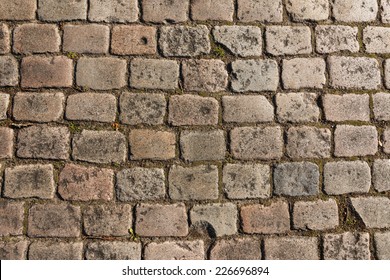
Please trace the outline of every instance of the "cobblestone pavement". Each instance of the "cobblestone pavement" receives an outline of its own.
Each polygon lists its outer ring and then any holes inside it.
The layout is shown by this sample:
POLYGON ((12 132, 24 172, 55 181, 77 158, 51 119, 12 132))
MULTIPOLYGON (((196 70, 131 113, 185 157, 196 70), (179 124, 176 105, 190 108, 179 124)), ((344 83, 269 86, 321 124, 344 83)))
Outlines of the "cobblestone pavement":
POLYGON ((390 259, 390 93, 390 0, 61 0, 0 0, 0 173, 2 184, 0 204, 0 259, 378 259, 390 259))

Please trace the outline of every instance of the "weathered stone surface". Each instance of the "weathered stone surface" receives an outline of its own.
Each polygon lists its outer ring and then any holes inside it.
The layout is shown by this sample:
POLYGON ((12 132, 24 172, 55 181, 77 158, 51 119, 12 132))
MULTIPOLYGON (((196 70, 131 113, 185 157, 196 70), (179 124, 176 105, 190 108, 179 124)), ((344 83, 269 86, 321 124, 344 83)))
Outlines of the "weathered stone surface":
POLYGON ((58 127, 53 127, 45 125, 35 125, 37 126, 32 126, 19 130, 17 141, 17 148, 16 155, 21 158, 60 159, 65 160, 69 158, 70 134, 68 128, 60 126, 58 127))
POLYGON ((8 159, 12 158, 14 153, 13 151, 14 145, 13 140, 14 142, 14 132, 11 128, 5 127, 0 127, 0 159, 8 159))
POLYGON ((387 130, 384 130, 382 138, 383 138, 383 144, 382 142, 383 147, 383 151, 388 154, 390 154, 390 129, 385 129, 387 130))
POLYGON ((178 200, 195 200, 218 199, 218 168, 213 165, 202 165, 194 167, 182 167, 174 164, 169 171, 169 195, 171 199, 178 200))
POLYGON ((35 15, 37 6, 37 2, 34 0, 2 0, 0 3, 0 20, 31 20, 35 19, 35 15))
POLYGON ((390 260, 390 232, 378 232, 374 234, 374 242, 376 250, 376 254, 379 260, 390 260))
POLYGON ((273 126, 271 127, 245 127, 232 129, 230 134, 231 142, 231 152, 234 158, 244 160, 261 159, 265 160, 278 159, 283 156, 283 141, 281 128, 278 126, 273 126))
POLYGON ((383 23, 390 23, 390 1, 388 0, 381 0, 381 18, 383 23))
POLYGON ((219 240, 215 243, 210 252, 210 259, 213 260, 261 260, 261 251, 260 244, 259 240, 248 238, 234 238, 236 239, 224 240, 219 240))
POLYGON ((112 170, 93 167, 84 167, 79 165, 67 164, 62 170, 59 176, 58 188, 58 192, 64 200, 88 201, 93 200, 113 200, 113 178, 114 174, 112 170))
POLYGON ((204 249, 204 244, 202 240, 195 240, 193 241, 168 241, 161 243, 150 243, 145 246, 145 250, 144 257, 147 260, 204 260, 205 256, 204 249))
POLYGON ((338 25, 320 25, 315 28, 316 46, 316 50, 320 53, 330 53, 342 51, 357 52, 359 51, 360 46, 357 38, 358 34, 358 28, 354 27, 338 25))
POLYGON ((278 164, 274 170, 274 192, 276 195, 297 196, 311 196, 319 194, 319 169, 317 165, 309 162, 296 162, 294 163, 286 163, 278 164))
POLYGON ((0 54, 5 54, 9 52, 10 52, 10 31, 8 25, 7 25, 3 23, 1 24, 0 25, 0 54))
POLYGON ((360 161, 340 161, 336 162, 329 162, 325 164, 324 169, 324 189, 327 194, 332 195, 337 195, 349 193, 366 193, 369 191, 371 184, 371 177, 370 168, 366 162, 360 161))
POLYGON ((157 47, 156 32, 156 28, 151 26, 133 25, 129 26, 114 26, 112 30, 111 51, 113 54, 124 55, 138 55, 155 54, 157 47))
POLYGON ((325 115, 326 119, 333 122, 354 121, 369 121, 370 119, 369 94, 344 94, 340 95, 330 94, 325 94, 322 98, 325 115))
POLYGON ((20 202, 4 201, 0 201, 0 225, 1 223, 0 232, 0 236, 15 236, 23 234, 24 212, 24 203, 20 202))
POLYGON ((351 199, 352 205, 363 221, 367 228, 386 228, 390 227, 390 199, 386 197, 355 197, 351 199))
POLYGON ((317 94, 313 93, 304 92, 302 93, 278 93, 276 96, 277 113, 277 117, 280 122, 291 122, 295 123, 304 122, 315 122, 319 121, 320 111, 317 104, 317 94))
POLYGON ((19 77, 19 68, 17 60, 12 56, 0 56, 0 87, 9 86, 14 86, 18 85, 19 77))
POLYGON ((295 21, 308 20, 319 21, 328 19, 330 9, 329 0, 291 0, 286 2, 286 9, 292 16, 295 21))
POLYGON ((270 191, 271 191, 270 182, 270 167, 266 165, 256 164, 226 164, 223 170, 223 187, 226 194, 229 199, 237 199, 260 198, 268 198, 271 196, 270 191))
POLYGON ((188 18, 189 0, 173 0, 169 1, 163 0, 142 0, 142 5, 143 19, 148 22, 163 23, 168 23, 183 22, 187 20, 188 18))
POLYGON ((191 17, 193 20, 206 21, 210 20, 225 21, 233 21, 234 9, 234 0, 195 0, 191 2, 191 17))
POLYGON ((238 7, 237 16, 240 21, 245 22, 261 21, 262 22, 281 22, 283 19, 283 9, 282 0, 238 0, 238 7))
POLYGON ((376 120, 385 121, 390 121, 390 94, 386 93, 377 93, 373 95, 372 94, 373 102, 373 108, 374 116, 376 120))
POLYGON ((309 88, 322 89, 326 82, 325 72, 326 68, 325 61, 321 58, 295 58, 291 59, 283 59, 282 74, 283 87, 286 89, 296 89, 309 88))
POLYGON ((89 12, 88 19, 92 21, 105 22, 134 22, 138 20, 138 12, 139 14, 138 1, 136 0, 107 0, 103 1, 99 0, 90 0, 89 8, 89 12))
POLYGON ((369 53, 373 53, 382 54, 390 53, 390 45, 389 47, 390 42, 389 38, 390 34, 390 28, 386 27, 367 26, 363 31, 363 42, 365 46, 365 51, 369 53))
POLYGON ((0 242, 0 260, 25 260, 27 255, 28 245, 28 241, 26 240, 19 240, 17 241, 10 241, 6 242, 4 241, 0 242))
POLYGON ((202 223, 207 223, 209 231, 211 232, 211 236, 218 237, 228 235, 232 235, 237 233, 237 208, 235 204, 229 203, 217 203, 213 204, 201 205, 196 205, 191 209, 190 214, 191 224, 202 223))
POLYGON ((10 95, 5 93, 0 93, 0 120, 8 119, 7 118, 7 113, 10 102, 10 95))
POLYGON ((213 30, 213 34, 215 41, 224 46, 231 52, 235 55, 243 57, 254 56, 262 56, 262 33, 260 28, 255 26, 238 26, 216 26, 213 30))
POLYGON ((264 254, 266 260, 319 260, 320 258, 318 248, 319 241, 317 237, 276 237, 266 238, 264 241, 264 254))
POLYGON ((279 84, 279 72, 277 63, 273 60, 268 59, 264 60, 237 60, 231 63, 232 73, 232 77, 231 86, 233 91, 240 92, 244 92, 251 91, 255 92, 266 91, 276 91, 279 84))
POLYGON ((378 159, 374 161, 373 168, 373 185, 375 190, 379 192, 383 192, 388 191, 390 190, 390 160, 388 159, 378 159))
POLYGON ((159 168, 151 168, 133 167, 135 168, 125 169, 117 173, 116 180, 116 193, 118 200, 123 201, 129 201, 148 200, 159 199, 164 198, 165 194, 165 179, 164 170, 159 168))
POLYGON ((97 241, 88 243, 86 247, 85 256, 87 260, 141 260, 141 244, 139 243, 123 241, 97 241))
POLYGON ((28 259, 31 260, 83 260, 83 242, 61 242, 47 241, 49 242, 41 241, 35 241, 29 246, 28 259))
POLYGON ((367 22, 375 20, 378 12, 378 4, 376 0, 333 0, 332 5, 333 15, 337 21, 346 22, 367 22))
POLYGON ((87 0, 65 0, 61 1, 53 0, 39 0, 38 11, 38 16, 40 20, 47 21, 52 21, 75 20, 85 20, 87 16, 87 8, 88 10, 87 0))
POLYGON ((273 55, 286 55, 309 54, 312 52, 311 39, 311 29, 307 26, 268 26, 265 33, 266 39, 267 52, 273 55))
POLYGON ((326 234, 323 239, 324 260, 370 260, 369 233, 358 233, 346 232, 341 234, 326 234))

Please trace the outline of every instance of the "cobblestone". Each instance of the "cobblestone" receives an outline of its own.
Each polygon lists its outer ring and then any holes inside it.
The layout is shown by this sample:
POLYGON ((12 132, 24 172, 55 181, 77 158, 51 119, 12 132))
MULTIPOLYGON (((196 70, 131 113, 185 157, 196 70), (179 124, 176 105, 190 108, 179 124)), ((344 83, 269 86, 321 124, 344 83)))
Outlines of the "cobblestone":
POLYGON ((108 0, 104 1, 98 0, 90 0, 89 8, 89 12, 88 19, 92 21, 101 22, 134 22, 138 20, 138 14, 139 10, 137 0, 108 0))
POLYGON ((108 26, 93 24, 89 25, 65 25, 63 29, 63 51, 69 52, 95 54, 107 53, 109 49, 109 43, 110 31, 108 26))
POLYGON ((317 94, 313 93, 308 93, 278 93, 276 96, 277 113, 277 117, 280 122, 291 122, 295 123, 306 122, 318 122, 320 115, 320 111, 317 104, 317 94))
POLYGON ((17 86, 19 81, 19 67, 16 59, 12 56, 0 56, 0 87, 9 86, 17 86))
POLYGON ((267 52, 273 55, 287 55, 308 54, 312 52, 311 39, 311 33, 310 28, 306 26, 302 27, 286 26, 271 26, 266 28, 266 38, 267 52))
POLYGON ((307 1, 303 0, 291 0, 286 3, 286 7, 287 11, 291 14, 294 20, 298 21, 305 20, 309 20, 320 21, 328 19, 330 10, 329 0, 311 0, 307 1))
POLYGON ((5 54, 9 52, 10 52, 10 40, 11 42, 10 36, 10 32, 9 27, 5 24, 0 24, 0 54, 5 54))
POLYGON ((23 234, 24 212, 24 204, 19 202, 11 202, 5 201, 0 203, 0 222, 2 226, 0 229, 0 236, 17 236, 23 234))
POLYGON ((283 85, 285 89, 297 89, 308 88, 321 89, 326 82, 325 71, 326 66, 324 60, 320 58, 294 58, 292 59, 287 59, 283 60, 283 66, 282 77, 283 85))
POLYGON ((191 17, 193 20, 206 21, 210 20, 223 21, 232 21, 234 13, 234 0, 196 0, 191 2, 191 17))
POLYGON ((365 94, 343 94, 341 95, 327 94, 323 96, 323 105, 326 119, 333 122, 356 121, 369 121, 370 119, 369 95, 365 94))
POLYGON ((314 237, 276 237, 274 238, 269 238, 265 239, 264 244, 264 249, 265 259, 270 260, 319 260, 318 243, 319 243, 318 238, 314 237))
POLYGON ((261 254, 260 243, 258 240, 247 238, 243 239, 239 239, 235 238, 236 239, 225 240, 223 239, 216 242, 211 250, 210 255, 210 259, 215 260, 257 260, 261 259, 261 254))
POLYGON ((152 243, 148 244, 145 248, 145 259, 148 260, 204 260, 204 244, 202 240, 195 240, 193 241, 168 241, 161 243, 152 243))
POLYGON ((357 38, 358 34, 358 28, 354 27, 338 25, 334 26, 330 25, 320 25, 315 28, 316 44, 316 50, 321 53, 331 53, 343 51, 348 51, 354 53, 359 51, 360 46, 357 38))
POLYGON ((369 233, 358 233, 346 232, 341 234, 328 234, 324 236, 324 260, 370 260, 369 237, 369 233))
POLYGON ((156 32, 156 28, 151 26, 140 26, 133 25, 131 26, 114 26, 112 33, 111 47, 112 53, 120 55, 140 55, 155 54, 157 49, 156 32))
POLYGON ((97 241, 88 243, 86 247, 86 251, 85 255, 87 260, 141 260, 141 244, 139 243, 123 241, 97 241))
POLYGON ((83 259, 83 242, 76 242, 68 243, 62 242, 56 243, 58 242, 54 242, 34 241, 29 247, 29 251, 28 256, 29 260, 79 260, 83 259))

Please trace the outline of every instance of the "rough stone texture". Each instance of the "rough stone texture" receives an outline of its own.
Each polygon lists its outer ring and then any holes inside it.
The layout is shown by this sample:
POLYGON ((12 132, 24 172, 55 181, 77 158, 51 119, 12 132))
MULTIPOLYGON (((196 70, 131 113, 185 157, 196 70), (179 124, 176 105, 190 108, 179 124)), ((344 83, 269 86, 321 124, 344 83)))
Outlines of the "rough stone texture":
POLYGON ((54 242, 36 241, 30 244, 29 249, 28 256, 29 260, 79 260, 83 259, 83 242, 73 242, 69 243, 61 242, 54 242))
POLYGON ((291 158, 326 158, 330 157, 331 145, 331 131, 326 128, 321 128, 305 126, 303 127, 293 127, 288 130, 287 135, 287 155, 291 158))
POLYGON ((163 23, 168 23, 183 22, 187 20, 188 16, 189 0, 173 0, 169 1, 163 0, 144 0, 142 2, 143 20, 148 22, 163 23))
POLYGON ((367 228, 386 228, 390 227, 390 199, 386 197, 358 197, 354 198, 351 198, 352 205, 355 210, 363 221, 367 228))
POLYGON ((320 21, 328 19, 330 10, 329 0, 291 0, 286 2, 286 8, 288 13, 292 15, 293 19, 296 21, 307 20, 320 21))
POLYGON ((194 167, 182 167, 174 164, 169 171, 169 195, 171 199, 178 200, 197 200, 218 199, 218 170, 217 166, 209 165, 202 165, 194 167))
POLYGON ((390 241, 390 232, 385 232, 381 233, 377 232, 379 233, 375 233, 374 238, 374 242, 378 259, 383 260, 389 260, 390 258, 390 245, 389 247, 390 241))
POLYGON ((37 2, 34 0, 2 0, 0 3, 0 20, 31 20, 35 19, 35 15, 37 6, 37 2))
POLYGON ((260 28, 255 26, 216 26, 213 30, 212 34, 216 42, 226 47, 229 51, 235 55, 243 57, 254 56, 262 56, 262 33, 260 28))
POLYGON ((270 167, 266 165, 256 164, 226 164, 223 169, 223 184, 224 190, 226 194, 229 199, 240 199, 263 198, 268 198, 271 196, 270 191, 271 191, 270 182, 270 167))
POLYGON ((5 54, 9 52, 10 52, 10 32, 9 27, 5 24, 1 23, 3 24, 0 24, 0 54, 5 54))
POLYGON ((1 226, 0 231, 0 236, 17 236, 23 234, 24 212, 24 203, 19 202, 0 201, 0 222, 1 226))
POLYGON ((202 97, 194 95, 186 94, 184 95, 175 95, 170 97, 169 104, 169 123, 175 126, 194 125, 216 125, 218 122, 219 105, 217 100, 215 98, 207 97, 202 97))
POLYGON ((41 92, 37 93, 25 92, 26 93, 20 92, 21 93, 16 93, 14 97, 13 114, 14 119, 20 121, 45 122, 59 121, 63 115, 65 98, 63 93, 59 92, 41 92))
POLYGON ((93 167, 87 167, 71 164, 67 164, 62 170, 59 176, 58 187, 58 192, 64 200, 86 201, 95 200, 113 200, 113 188, 114 190, 113 180, 114 174, 112 170, 93 167))
POLYGON ((48 164, 44 165, 21 165, 11 168, 5 168, 4 186, 3 195, 9 198, 34 198, 49 199, 54 197, 55 189, 55 185, 53 175, 53 166, 48 164))
POLYGON ((225 64, 219 60, 209 60, 202 59, 200 60, 191 60, 183 62, 182 67, 182 72, 184 85, 184 89, 188 91, 197 91, 216 92, 223 91, 227 87, 228 81, 228 74, 225 68, 225 64))
POLYGON ((366 27, 363 31, 363 44, 364 42, 366 52, 371 53, 376 53, 380 54, 385 53, 390 53, 390 40, 388 39, 390 35, 390 28, 384 27, 380 27, 368 26, 370 27, 366 27))
POLYGON ((28 245, 28 241, 26 240, 20 240, 16 241, 4 241, 0 242, 0 259, 3 260, 25 260, 27 255, 28 245))
POLYGON ((264 254, 266 260, 318 260, 320 256, 319 257, 318 245, 319 241, 317 237, 275 237, 273 238, 266 238, 264 241, 264 254))
POLYGON ((90 0, 89 9, 89 13, 88 18, 90 21, 105 22, 133 22, 138 20, 138 14, 139 10, 138 5, 138 1, 136 0, 90 0))
POLYGON ((299 201, 294 204, 293 213, 293 228, 301 230, 326 230, 333 229, 339 225, 338 207, 336 201, 332 199, 326 201, 322 200, 312 201, 299 201))
POLYGON ((72 155, 74 159, 84 161, 95 163, 120 163, 125 161, 127 157, 127 145, 125 136, 121 133, 116 131, 99 131, 83 130, 81 134, 77 135, 73 138, 73 151, 72 155))
POLYGON ((75 20, 85 20, 87 16, 87 0, 64 0, 60 1, 54 0, 39 0, 38 11, 38 19, 45 21, 52 21, 75 20))
POLYGON ((161 243, 150 243, 146 245, 145 250, 145 259, 148 260, 204 260, 205 255, 204 252, 204 244, 202 240, 195 240, 193 241, 168 241, 161 243))
POLYGON ((378 4, 376 0, 333 0, 332 5, 333 11, 333 15, 337 21, 346 22, 369 22, 375 20, 378 12, 378 4))
POLYGON ((95 93, 79 93, 68 96, 67 100, 66 111, 66 118, 70 120, 96 121, 97 122, 114 122, 116 117, 116 110, 117 104, 115 96, 111 94, 95 93))
POLYGON ((19 77, 19 68, 17 60, 12 56, 0 56, 0 87, 9 86, 16 86, 18 85, 19 77))
POLYGON ((319 121, 320 111, 317 104, 317 94, 304 92, 302 93, 278 93, 276 96, 277 113, 277 117, 280 122, 290 122, 294 123, 307 122, 315 122, 319 121))
POLYGON ((343 51, 348 51, 353 53, 359 51, 360 46, 357 38, 358 34, 358 28, 354 27, 338 25, 320 25, 315 28, 316 46, 316 50, 320 53, 331 53, 343 51))
POLYGON ((371 176, 370 169, 369 165, 365 162, 361 161, 339 161, 337 162, 330 162, 325 164, 324 169, 324 189, 327 194, 331 195, 335 195, 351 193, 366 193, 369 191, 371 184, 371 176))
POLYGON ((385 23, 390 23, 390 1, 388 0, 381 0, 381 13, 382 22, 385 23))
POLYGON ((224 204, 218 203, 214 204, 202 205, 196 205, 191 209, 190 214, 191 224, 206 223, 208 228, 209 233, 211 237, 218 237, 228 235, 232 235, 237 233, 237 206, 231 203, 226 203, 224 204))
POLYGON ((373 164, 373 172, 372 176, 374 189, 379 192, 383 192, 388 191, 390 190, 390 160, 388 159, 377 159, 373 164))
POLYGON ((86 247, 85 256, 87 260, 141 260, 141 244, 139 243, 123 241, 97 241, 88 243, 86 247))
POLYGON ((13 157, 14 137, 14 132, 12 129, 5 127, 0 127, 0 159, 9 159, 13 157))
POLYGON ((234 7, 234 0, 195 0, 191 2, 191 17, 193 20, 206 21, 210 20, 223 21, 232 21, 234 13, 235 8, 234 7))
POLYGON ((251 205, 242 206, 240 215, 241 217, 243 231, 250 234, 255 233, 265 234, 282 233, 287 233, 290 229, 290 217, 288 209, 288 204, 283 201, 275 201, 268 205, 255 204, 251 205))
POLYGON ((251 91, 255 92, 266 91, 276 91, 279 84, 279 72, 278 67, 276 61, 268 59, 266 60, 237 60, 232 62, 231 66, 232 70, 231 85, 233 91, 240 92, 244 92, 251 91))
POLYGON ((93 206, 89 206, 83 210, 83 224, 84 230, 86 235, 91 236, 125 236, 129 234, 129 230, 132 226, 132 206, 125 204, 110 205, 112 204, 102 204, 104 205, 93 206))
POLYGON ((334 122, 355 121, 369 121, 370 119, 369 94, 344 94, 340 95, 330 94, 325 94, 322 98, 325 116, 326 120, 334 122))
POLYGON ((230 136, 231 141, 230 146, 231 152, 234 158, 244 160, 263 159, 261 160, 280 159, 283 155, 283 141, 281 128, 278 126, 273 126, 271 127, 249 127, 235 128, 231 131, 230 136))
POLYGON ((386 129, 383 133, 382 139, 383 137, 383 144, 382 142, 383 147, 383 151, 388 154, 390 154, 390 129, 386 129))
POLYGON ((323 88, 324 84, 326 83, 325 70, 326 67, 325 62, 322 58, 295 58, 291 59, 287 59, 283 60, 282 73, 283 88, 288 89, 293 89, 312 88, 319 89, 323 88))
POLYGON ((158 204, 141 204, 137 206, 136 211, 136 223, 135 225, 136 233, 142 237, 155 236, 186 236, 188 233, 187 213, 185 205, 182 202, 177 204, 164 205, 158 204))
POLYGON ((114 54, 123 55, 140 55, 155 54, 157 49, 156 32, 156 28, 151 26, 134 25, 130 26, 114 26, 112 30, 111 52, 114 54))
POLYGON ((335 156, 340 157, 362 156, 371 155, 375 155, 378 150, 378 134, 376 128, 373 126, 360 126, 342 125, 338 125, 334 133, 335 150, 334 152, 335 156))
POLYGON ((210 259, 213 260, 261 260, 261 253, 260 242, 257 240, 249 238, 234 238, 236 239, 224 240, 224 239, 216 241, 210 252, 210 259))
POLYGON ((5 93, 0 93, 0 120, 4 120, 7 119, 7 113, 10 102, 10 95, 5 93))
POLYGON ((312 52, 311 39, 311 29, 307 26, 268 26, 265 33, 266 39, 267 52, 275 56, 280 55, 286 55, 309 54, 312 52))
POLYGON ((381 121, 390 121, 390 95, 387 93, 377 93, 373 95, 372 94, 373 104, 373 110, 375 119, 381 121))
POLYGON ((360 233, 346 232, 341 234, 327 234, 323 237, 324 257, 325 260, 370 260, 369 233, 360 233))
POLYGON ((19 130, 17 141, 17 148, 16 155, 21 158, 58 159, 65 160, 69 158, 70 133, 67 127, 53 127, 44 125, 36 126, 32 126, 19 130))
POLYGON ((256 21, 265 22, 281 22, 283 19, 283 9, 282 0, 238 0, 238 6, 237 15, 239 20, 243 22, 252 22, 256 21))
POLYGON ((317 165, 309 162, 299 162, 297 163, 284 163, 277 165, 274 171, 274 192, 276 195, 291 196, 311 196, 319 194, 319 169, 317 165))
POLYGON ((125 169, 117 173, 116 180, 116 191, 117 199, 121 201, 129 202, 130 201, 159 199, 164 198, 165 194, 165 179, 164 170, 159 168, 151 168, 133 167, 135 168, 125 169))

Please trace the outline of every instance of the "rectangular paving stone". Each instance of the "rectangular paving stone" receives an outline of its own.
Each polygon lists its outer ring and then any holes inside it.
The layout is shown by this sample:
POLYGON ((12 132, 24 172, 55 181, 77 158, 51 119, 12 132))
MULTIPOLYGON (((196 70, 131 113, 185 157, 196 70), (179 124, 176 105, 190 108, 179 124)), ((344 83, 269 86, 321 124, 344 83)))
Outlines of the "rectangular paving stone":
POLYGON ((345 232, 341 234, 328 234, 324 235, 323 240, 324 260, 369 260, 370 256, 369 233, 351 232, 345 232))
POLYGON ((148 22, 161 23, 170 23, 183 22, 188 20, 189 0, 173 0, 169 1, 161 0, 144 0, 141 2, 142 6, 143 21, 144 20, 148 22))
POLYGON ((38 18, 43 21, 55 21, 78 20, 85 20, 87 16, 87 11, 88 7, 87 0, 65 0, 61 1, 53 0, 39 0, 38 11, 38 18))
POLYGON ((390 189, 390 160, 388 159, 378 159, 374 161, 373 166, 372 176, 373 186, 376 191, 381 192, 389 191, 390 189))
POLYGON ((380 10, 381 18, 383 23, 390 23, 390 1, 386 0, 381 0, 380 4, 380 10))
POLYGON ((351 199, 352 205, 355 210, 358 214, 364 223, 367 228, 386 228, 390 227, 390 199, 386 197, 376 197, 370 196, 372 197, 352 197, 351 199))
POLYGON ((16 60, 14 56, 6 55, 8 56, 0 56, 0 87, 11 86, 17 86, 19 82, 19 70, 18 61, 16 60))
POLYGON ((151 26, 132 25, 130 26, 114 26, 112 30, 111 49, 112 54, 124 55, 142 55, 155 54, 157 50, 157 31, 155 27, 151 26))
POLYGON ((266 43, 266 50, 268 53, 276 56, 281 55, 288 55, 309 54, 312 52, 311 39, 311 29, 307 26, 268 26, 265 33, 266 43))
POLYGON ((35 0, 2 0, 0 3, 0 20, 31 20, 35 19, 35 15, 37 7, 37 1, 35 0))
POLYGON ((204 242, 201 240, 195 240, 191 241, 168 241, 160 243, 150 243, 145 246, 144 259, 147 260, 204 260, 205 256, 204 249, 204 242))
POLYGON ((9 159, 13 157, 14 151, 13 153, 14 145, 14 133, 13 129, 6 127, 0 127, 0 159, 9 159))
POLYGON ((66 242, 46 241, 48 242, 42 241, 36 241, 31 243, 29 247, 28 258, 30 260, 83 260, 83 242, 66 242))
POLYGON ((15 241, 4 241, 0 242, 0 260, 25 260, 27 256, 28 244, 30 243, 26 240, 17 240, 15 241))
POLYGON ((233 238, 235 239, 224 240, 226 239, 217 240, 214 244, 210 252, 210 259, 213 260, 261 260, 261 254, 260 241, 252 238, 233 238))
POLYGON ((221 21, 233 21, 234 9, 234 0, 195 0, 191 2, 191 16, 192 20, 206 21, 210 20, 221 21))
POLYGON ((10 95, 6 93, 0 93, 0 120, 4 120, 7 119, 7 113, 10 102, 10 95))
POLYGON ((238 5, 237 16, 239 21, 246 22, 252 22, 256 21, 265 22, 272 22, 270 23, 281 22, 283 19, 283 9, 282 0, 238 0, 237 5, 238 5))
POLYGON ((384 27, 369 26, 363 29, 363 42, 365 46, 365 51, 369 53, 373 53, 382 54, 390 53, 390 41, 388 38, 390 35, 390 28, 384 27))
POLYGON ((89 11, 88 18, 90 21, 101 22, 118 22, 123 23, 130 22, 134 22, 138 20, 138 15, 139 11, 138 4, 137 0, 107 0, 103 1, 99 0, 89 0, 89 11))
POLYGON ((94 241, 87 244, 85 252, 85 256, 87 260, 141 260, 141 245, 140 243, 124 241, 94 241))
POLYGON ((281 122, 286 123, 290 122, 294 123, 307 122, 317 122, 320 116, 320 112, 319 108, 317 104, 317 93, 301 92, 303 93, 279 93, 276 95, 276 99, 277 119, 281 122))
POLYGON ((319 241, 317 237, 305 237, 295 236, 293 237, 272 237, 264 239, 264 255, 266 260, 319 260, 320 258, 318 247, 319 241))
POLYGON ((283 87, 286 89, 298 89, 309 88, 320 89, 324 86, 326 82, 325 69, 326 68, 325 61, 321 58, 294 58, 292 59, 284 59, 282 69, 282 77, 283 87))
POLYGON ((387 93, 377 93, 372 95, 373 103, 373 111, 375 119, 381 121, 390 121, 390 95, 387 93))
POLYGON ((3 23, 1 24, 0 25, 0 54, 5 54, 10 52, 10 31, 8 25, 7 25, 3 23))
POLYGON ((390 129, 385 129, 382 136, 383 141, 382 146, 383 144, 383 151, 388 154, 390 154, 390 129))
POLYGON ((339 25, 319 25, 315 28, 316 48, 318 52, 323 54, 344 51, 348 51, 352 53, 358 52, 360 48, 358 40, 358 28, 349 26, 339 25))
POLYGON ((328 121, 336 122, 353 121, 370 121, 370 98, 368 94, 344 94, 340 95, 332 94, 326 94, 322 96, 323 106, 325 117, 328 121))
POLYGON ((0 225, 1 223, 0 232, 0 236, 14 236, 23 235, 24 213, 24 202, 15 202, 6 200, 0 202, 0 225))
POLYGON ((376 254, 379 260, 390 260, 390 232, 378 232, 374 234, 374 242, 376 250, 376 254))
POLYGON ((376 19, 378 11, 378 4, 376 0, 335 0, 331 3, 332 5, 333 15, 337 21, 346 22, 366 22, 373 21, 376 19))
POLYGON ((293 20, 298 21, 307 20, 320 21, 328 19, 330 11, 330 6, 328 0, 291 0, 286 2, 286 8, 288 13, 292 16, 293 20))

